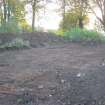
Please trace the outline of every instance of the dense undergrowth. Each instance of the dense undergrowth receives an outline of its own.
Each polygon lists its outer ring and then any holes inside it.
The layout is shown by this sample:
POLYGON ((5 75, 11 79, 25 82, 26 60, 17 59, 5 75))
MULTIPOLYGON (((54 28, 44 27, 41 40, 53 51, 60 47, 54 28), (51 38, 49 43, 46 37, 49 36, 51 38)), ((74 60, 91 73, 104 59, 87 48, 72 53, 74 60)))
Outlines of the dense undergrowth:
MULTIPOLYGON (((68 41, 71 42, 77 42, 86 44, 89 43, 105 43, 105 36, 102 34, 98 32, 93 30, 89 30, 77 28, 73 28, 70 30, 62 33, 61 31, 60 33, 60 37, 62 37, 61 39, 65 38, 64 39, 67 43, 68 41)), ((36 43, 37 45, 41 43, 44 43, 46 42, 48 45, 49 40, 51 40, 51 44, 52 43, 58 44, 55 42, 56 39, 59 43, 59 41, 63 41, 64 40, 57 40, 58 36, 55 36, 55 34, 47 33, 41 32, 43 33, 37 32, 36 34, 40 33, 42 35, 37 35, 33 37, 36 37, 37 39, 33 41, 31 40, 29 40, 31 36, 25 40, 21 36, 16 38, 14 38, 10 41, 2 44, 2 42, 0 42, 0 49, 4 49, 7 48, 7 49, 11 48, 9 49, 14 48, 30 48, 31 44, 32 43, 36 43), (44 40, 47 40, 44 42, 43 41, 43 39, 44 37, 44 40), (41 41, 42 41, 42 42, 38 42, 38 40, 41 41), (45 37, 44 35, 45 33, 45 37)), ((59 33, 58 31, 57 35, 58 33, 59 33)), ((32 34, 34 35, 34 33, 32 34)))
POLYGON ((14 39, 10 42, 4 43, 6 44, 1 44, 0 47, 0 49, 6 49, 4 48, 8 49, 11 48, 9 49, 14 48, 19 48, 17 49, 22 48, 30 48, 30 42, 22 39, 23 38, 16 38, 14 39))
POLYGON ((65 39, 70 41, 73 42, 92 42, 101 43, 105 43, 105 36, 102 34, 98 32, 93 30, 89 30, 77 28, 72 28, 71 30, 66 32, 62 35, 65 39))

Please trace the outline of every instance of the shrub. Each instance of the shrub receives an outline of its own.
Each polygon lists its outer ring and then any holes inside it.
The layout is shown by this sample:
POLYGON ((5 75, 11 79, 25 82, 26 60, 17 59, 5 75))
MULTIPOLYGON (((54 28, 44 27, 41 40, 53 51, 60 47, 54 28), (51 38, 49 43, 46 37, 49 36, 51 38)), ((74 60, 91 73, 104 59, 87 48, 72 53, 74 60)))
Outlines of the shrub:
POLYGON ((78 28, 75 28, 71 29, 71 30, 64 33, 64 38, 71 41, 76 42, 105 42, 105 37, 101 34, 95 31, 91 30, 82 29, 78 28))
POLYGON ((29 48, 30 46, 30 45, 29 41, 26 41, 20 38, 15 38, 17 39, 14 39, 10 42, 0 46, 0 48, 21 48, 25 47, 29 48))
POLYGON ((18 23, 15 18, 11 18, 8 22, 4 23, 6 22, 2 23, 2 25, 0 27, 0 32, 2 33, 6 33, 11 32, 9 33, 13 32, 14 33, 21 32, 21 28, 19 27, 18 23))
POLYGON ((63 36, 65 31, 62 29, 60 29, 54 32, 54 33, 59 36, 63 36))

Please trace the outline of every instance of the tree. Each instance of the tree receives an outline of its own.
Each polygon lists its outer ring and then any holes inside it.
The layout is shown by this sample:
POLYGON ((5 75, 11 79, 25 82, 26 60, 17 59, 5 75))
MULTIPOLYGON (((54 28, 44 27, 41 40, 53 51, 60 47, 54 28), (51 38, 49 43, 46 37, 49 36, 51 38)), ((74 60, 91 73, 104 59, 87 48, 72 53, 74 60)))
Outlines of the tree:
POLYGON ((65 22, 64 24, 65 19, 66 9, 67 4, 67 0, 56 0, 58 4, 59 6, 60 4, 60 8, 57 10, 61 12, 60 13, 62 16, 62 21, 60 25, 62 28, 63 30, 65 27, 65 22))
POLYGON ((70 9, 70 10, 75 12, 76 15, 77 13, 79 27, 82 28, 84 27, 83 20, 84 22, 85 17, 87 17, 89 10, 88 2, 90 1, 86 0, 68 0, 68 5, 70 9))
POLYGON ((9 32, 9 30, 13 31, 14 33, 15 29, 17 32, 18 30, 19 28, 18 27, 20 26, 18 26, 20 21, 24 19, 25 19, 25 10, 23 1, 19 0, 3 0, 1 1, 0 2, 0 23, 1 21, 0 28, 1 28, 0 31, 3 32, 9 32), (17 30, 16 28, 17 28, 18 28, 17 30))
POLYGON ((65 23, 65 19, 66 7, 66 0, 62 0, 62 11, 63 9, 62 13, 63 21, 62 26, 63 30, 65 28, 65 24, 64 21, 65 23))
MULTIPOLYGON (((39 12, 39 10, 41 10, 42 8, 44 8, 44 3, 43 3, 45 0, 27 0, 27 3, 31 5, 32 8, 32 31, 34 32, 35 29, 35 24, 36 23, 35 20, 36 20, 36 13, 39 12)), ((46 1, 47 1, 47 0, 46 1)))
MULTIPOLYGON (((67 14, 71 15, 69 14, 73 15, 72 14, 76 16, 77 17, 74 17, 78 23, 78 25, 81 29, 82 28, 84 27, 84 23, 83 22, 85 18, 86 17, 87 17, 89 10, 89 6, 87 5, 89 0, 62 0, 60 1, 62 5, 61 4, 62 15, 63 19, 62 20, 62 28, 65 27, 65 22, 66 18, 65 20, 65 14, 66 16, 66 17, 69 15, 66 15, 67 14)), ((70 18, 69 21, 70 23, 70 18)), ((71 17, 72 20, 72 16, 71 17)))
MULTIPOLYGON (((69 30, 72 28, 79 27, 79 23, 78 20, 79 22, 78 17, 78 13, 74 11, 77 11, 75 10, 69 10, 71 11, 67 11, 67 13, 65 15, 65 19, 61 21, 63 22, 60 23, 60 28, 64 30, 64 31, 69 30)), ((83 17, 82 15, 82 20, 84 24, 87 24, 89 19, 85 14, 83 17)))
POLYGON ((72 27, 80 26, 78 27, 83 28, 84 28, 84 21, 86 21, 88 16, 89 8, 90 7, 86 4, 88 4, 88 0, 62 0, 62 5, 63 5, 61 9, 62 10, 63 18, 61 22, 60 27, 61 28, 64 30, 66 29, 70 29, 72 27))
POLYGON ((91 10, 92 10, 93 13, 103 26, 105 32, 105 0, 91 0, 89 5, 91 10), (94 9, 96 8, 99 9, 101 13, 101 17, 100 15, 99 17, 94 9), (94 8, 94 7, 95 7, 95 8, 94 8))
POLYGON ((72 13, 67 13, 65 14, 65 18, 61 21, 60 26, 60 28, 64 30, 64 31, 69 30, 72 28, 76 27, 77 25, 78 17, 77 19, 76 13, 75 15, 72 11, 72 13))
POLYGON ((20 0, 2 0, 1 5, 1 13, 2 17, 1 15, 1 21, 5 22, 5 23, 9 21, 10 18, 14 17, 18 20, 24 18, 25 16, 25 11, 23 2, 20 0))

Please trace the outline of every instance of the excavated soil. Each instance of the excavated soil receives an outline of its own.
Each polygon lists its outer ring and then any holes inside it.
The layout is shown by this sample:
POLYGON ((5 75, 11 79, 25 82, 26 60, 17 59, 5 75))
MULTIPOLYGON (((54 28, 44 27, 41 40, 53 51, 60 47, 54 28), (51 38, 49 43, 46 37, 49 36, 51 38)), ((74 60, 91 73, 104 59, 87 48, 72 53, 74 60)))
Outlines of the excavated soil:
POLYGON ((48 47, 34 48, 22 50, 13 50, 5 51, 0 53, 0 105, 105 105, 105 45, 89 46, 84 46, 80 44, 72 43, 65 43, 67 44, 63 44, 52 47, 48 47))

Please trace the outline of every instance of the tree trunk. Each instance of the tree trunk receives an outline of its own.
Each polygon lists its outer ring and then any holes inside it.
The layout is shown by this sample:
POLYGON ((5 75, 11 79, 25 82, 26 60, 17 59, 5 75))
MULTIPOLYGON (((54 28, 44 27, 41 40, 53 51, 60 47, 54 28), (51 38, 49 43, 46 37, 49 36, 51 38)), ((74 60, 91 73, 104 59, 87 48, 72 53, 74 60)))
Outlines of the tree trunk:
POLYGON ((36 11, 36 0, 34 0, 32 7, 33 11, 33 12, 32 16, 33 14, 32 19, 32 30, 34 33, 35 27, 35 23, 36 11))
POLYGON ((9 0, 8 1, 8 22, 10 18, 10 7, 9 0))
POLYGON ((83 24, 83 19, 79 18, 79 28, 83 29, 84 25, 83 24))
POLYGON ((63 9, 63 15, 62 13, 63 17, 63 30, 65 27, 65 11, 66 13, 65 8, 65 4, 66 6, 65 0, 63 0, 63 5, 62 3, 63 9))
POLYGON ((103 30, 105 33, 105 22, 103 25, 103 30))
POLYGON ((7 18, 7 11, 6 6, 6 2, 7 1, 3 0, 3 6, 4 10, 3 15, 3 21, 6 22, 7 18))
MULTIPOLYGON (((3 13, 1 11, 0 21, 1 19, 0 24, 4 23, 3 22, 3 13)), ((2 7, 0 7, 0 10, 2 10, 2 7)))

